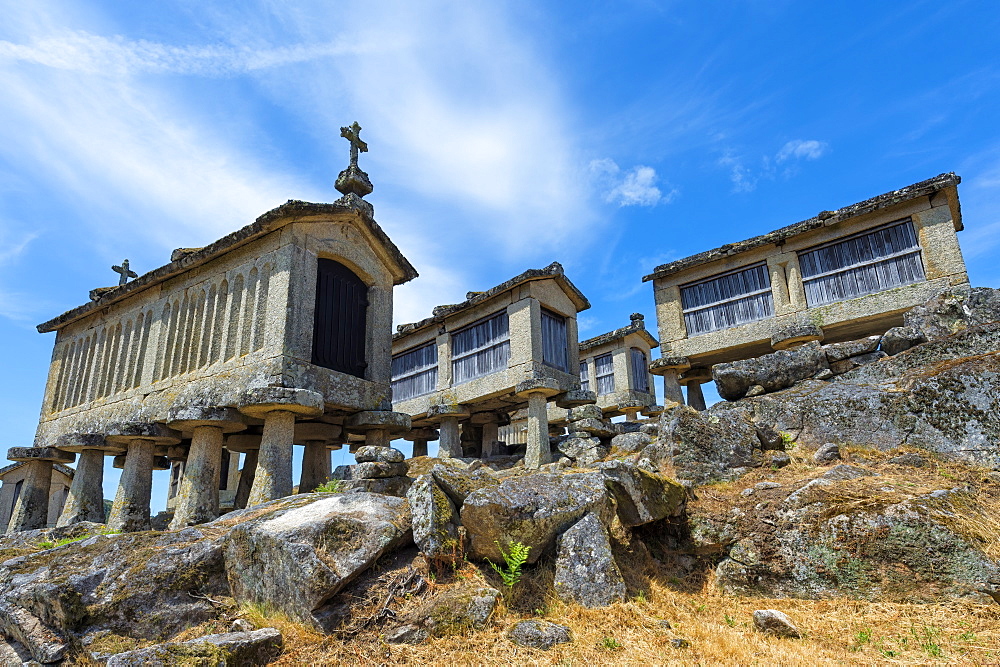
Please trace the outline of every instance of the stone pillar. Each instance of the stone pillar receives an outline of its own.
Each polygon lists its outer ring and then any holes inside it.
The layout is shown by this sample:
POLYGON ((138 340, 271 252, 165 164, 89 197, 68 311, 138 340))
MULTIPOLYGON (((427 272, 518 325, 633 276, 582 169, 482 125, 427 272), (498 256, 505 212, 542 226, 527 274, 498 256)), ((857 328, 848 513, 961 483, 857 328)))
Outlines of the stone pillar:
POLYGON ((703 411, 707 409, 706 402, 701 387, 701 383, 697 381, 691 381, 687 383, 687 405, 696 410, 703 411))
POLYGON ((497 454, 497 447, 499 440, 499 423, 496 421, 487 422, 482 425, 482 458, 488 458, 497 454))
POLYGON ((56 525, 60 527, 84 521, 105 523, 105 516, 103 502, 103 475, 105 454, 103 449, 83 449, 80 454, 80 458, 75 470, 74 477, 61 514, 56 525))
POLYGON ((150 503, 155 441, 146 439, 133 439, 129 444, 124 467, 118 489, 108 521, 108 528, 113 531, 128 532, 150 530, 150 503))
POLYGON ((258 458, 258 465, 247 506, 252 506, 291 495, 293 490, 292 465, 295 419, 294 413, 284 410, 276 410, 266 413, 258 458))
POLYGON ((665 356, 650 363, 650 372, 656 375, 662 375, 664 386, 664 398, 666 406, 671 402, 683 405, 685 401, 679 378, 679 374, 692 369, 688 357, 669 357, 665 356))
POLYGON ((544 392, 530 392, 528 396, 527 443, 525 458, 525 468, 530 469, 536 469, 543 465, 551 462, 551 451, 548 432, 547 405, 547 399, 544 392))
POLYGON ((246 508, 258 464, 258 449, 254 449, 245 451, 243 467, 241 471, 236 494, 234 501, 234 509, 242 509, 246 508))
POLYGON ((446 458, 461 457, 463 453, 461 443, 458 417, 450 417, 442 417, 440 425, 439 447, 438 458, 446 458))
POLYGON ((119 485, 108 521, 108 529, 125 532, 145 530, 150 529, 150 497, 154 464, 155 447, 175 445, 181 442, 180 434, 159 423, 145 422, 128 422, 110 425, 105 435, 105 443, 127 449, 119 485))
POLYGON ((240 398, 240 410, 249 416, 264 419, 264 425, 258 457, 257 469, 248 500, 249 507, 290 495, 293 489, 292 476, 292 460, 296 415, 304 417, 317 417, 323 414, 324 406, 323 396, 319 393, 303 389, 276 387, 264 387, 248 391, 240 398))
POLYGON ((414 458, 428 455, 428 440, 423 438, 418 438, 413 440, 413 448, 412 457, 414 458))
POLYGON ((371 429, 365 432, 365 445, 370 446, 389 447, 391 442, 389 430, 385 429, 371 429))
POLYGON ((238 412, 233 408, 218 406, 188 406, 171 409, 168 414, 168 423, 172 428, 191 433, 191 443, 175 507, 175 515, 169 527, 174 530, 213 520, 219 516, 219 499, 220 467, 224 434, 245 430, 246 426, 238 412))
POLYGON ((36 447, 24 448, 16 447, 8 449, 8 460, 27 463, 27 473, 19 496, 7 527, 7 533, 45 528, 48 522, 48 512, 52 470, 54 463, 72 463, 75 455, 50 447, 36 447))
POLYGON ((693 368, 685 372, 680 378, 680 382, 686 385, 687 389, 687 402, 688 406, 696 410, 703 411, 707 409, 706 402, 700 385, 703 383, 712 379, 711 371, 707 368, 693 368))
POLYGON ((102 523, 106 520, 103 501, 103 482, 104 458, 106 453, 118 454, 124 452, 123 448, 107 444, 103 434, 87 433, 69 433, 58 437, 56 444, 58 449, 79 454, 80 458, 75 470, 72 483, 61 514, 57 521, 56 525, 60 527, 83 521, 102 523))
POLYGON ((305 442, 301 474, 298 493, 308 493, 313 491, 320 485, 328 481, 331 474, 331 466, 330 451, 325 440, 311 440, 305 442))

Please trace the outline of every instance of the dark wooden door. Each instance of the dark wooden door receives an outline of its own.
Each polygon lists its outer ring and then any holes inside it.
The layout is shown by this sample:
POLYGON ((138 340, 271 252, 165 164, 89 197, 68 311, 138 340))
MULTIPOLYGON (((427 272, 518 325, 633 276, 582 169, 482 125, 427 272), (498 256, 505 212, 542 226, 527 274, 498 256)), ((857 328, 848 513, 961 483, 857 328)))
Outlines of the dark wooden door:
POLYGON ((320 258, 318 264, 312 364, 364 378, 367 364, 365 359, 367 310, 368 304, 367 285, 348 268, 333 260, 320 258))

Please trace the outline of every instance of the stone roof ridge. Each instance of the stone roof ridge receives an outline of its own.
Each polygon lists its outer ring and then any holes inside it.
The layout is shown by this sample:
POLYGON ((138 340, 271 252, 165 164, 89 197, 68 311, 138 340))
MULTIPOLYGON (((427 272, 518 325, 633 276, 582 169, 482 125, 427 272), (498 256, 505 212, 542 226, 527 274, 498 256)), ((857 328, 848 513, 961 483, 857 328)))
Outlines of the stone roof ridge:
MULTIPOLYGON (((55 469, 71 478, 75 475, 75 470, 59 463, 53 463, 54 470, 55 469)), ((11 471, 16 469, 26 464, 26 462, 22 461, 20 462, 14 462, 4 467, 0 468, 0 477, 11 471)))
POLYGON ((221 254, 246 244, 268 231, 271 223, 287 217, 297 218, 323 214, 355 212, 377 240, 401 268, 405 277, 396 284, 408 282, 419 275, 414 268, 364 207, 354 207, 338 203, 313 203, 290 199, 285 203, 257 217, 255 221, 201 248, 188 248, 178 249, 173 252, 169 263, 152 270, 125 284, 101 292, 98 298, 68 311, 35 327, 41 333, 55 331, 66 324, 82 317, 95 310, 101 309, 181 273, 188 269, 206 262, 221 254))
POLYGON ((962 180, 955 172, 947 172, 926 180, 903 187, 833 211, 822 211, 813 217, 746 240, 728 244, 658 266, 650 274, 643 277, 641 281, 646 282, 677 273, 683 270, 766 245, 783 241, 789 238, 812 230, 922 196, 928 196, 945 188, 957 186, 962 180))
POLYGON ((643 315, 635 313, 631 317, 632 321, 629 325, 591 338, 580 342, 579 347, 580 352, 592 349, 608 342, 624 338, 630 334, 637 333, 644 334, 650 344, 651 349, 659 346, 659 343, 646 329, 643 315))
POLYGON ((457 304, 451 304, 436 306, 432 311, 432 316, 416 322, 397 325, 397 332, 393 335, 394 340, 424 328, 434 323, 439 323, 447 317, 476 305, 526 282, 548 278, 555 278, 577 303, 580 311, 590 308, 590 302, 576 286, 566 277, 562 265, 555 261, 540 269, 529 269, 518 275, 487 290, 479 292, 467 292, 465 301, 457 304))

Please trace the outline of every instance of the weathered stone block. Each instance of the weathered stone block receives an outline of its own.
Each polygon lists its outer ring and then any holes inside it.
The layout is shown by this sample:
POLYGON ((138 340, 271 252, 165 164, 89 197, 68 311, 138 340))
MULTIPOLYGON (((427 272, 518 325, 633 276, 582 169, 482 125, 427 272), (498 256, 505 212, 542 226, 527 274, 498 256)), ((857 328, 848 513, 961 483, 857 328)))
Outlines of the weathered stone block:
POLYGON ((589 512, 561 535, 558 541, 554 585, 556 592, 562 600, 579 604, 586 607, 604 607, 625 599, 626 588, 619 569, 613 557, 607 531, 599 518, 589 512))

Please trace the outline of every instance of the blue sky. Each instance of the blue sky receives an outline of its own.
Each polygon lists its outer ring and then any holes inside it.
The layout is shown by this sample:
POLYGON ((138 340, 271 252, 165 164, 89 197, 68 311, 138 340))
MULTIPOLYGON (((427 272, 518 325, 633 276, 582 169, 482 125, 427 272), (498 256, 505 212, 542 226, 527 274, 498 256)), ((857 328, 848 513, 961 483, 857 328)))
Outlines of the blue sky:
MULTIPOLYGON (((211 2, 0 2, 0 32, 0 343, 5 351, 0 388, 8 447, 31 443, 54 336, 35 333, 34 325, 86 301, 88 289, 115 283, 109 267, 126 256, 140 274, 164 264, 173 248, 204 245, 289 199, 333 201, 333 181, 348 159, 338 128, 358 119, 371 149, 361 162, 373 181, 376 218, 422 275, 396 292, 396 322, 421 319, 437 304, 455 302, 524 270, 558 260, 594 305, 580 317, 582 338, 625 325, 631 312, 644 312, 655 331, 651 286, 639 280, 657 264, 777 228, 946 171, 958 171, 966 230, 960 236, 973 284, 1000 287, 1000 265, 995 260, 1000 234, 1000 6, 995 2, 584 2, 211 2)), ((153 508, 163 504, 165 475, 157 474, 153 508)), ((104 494, 112 498, 118 475, 109 470, 104 494)))

